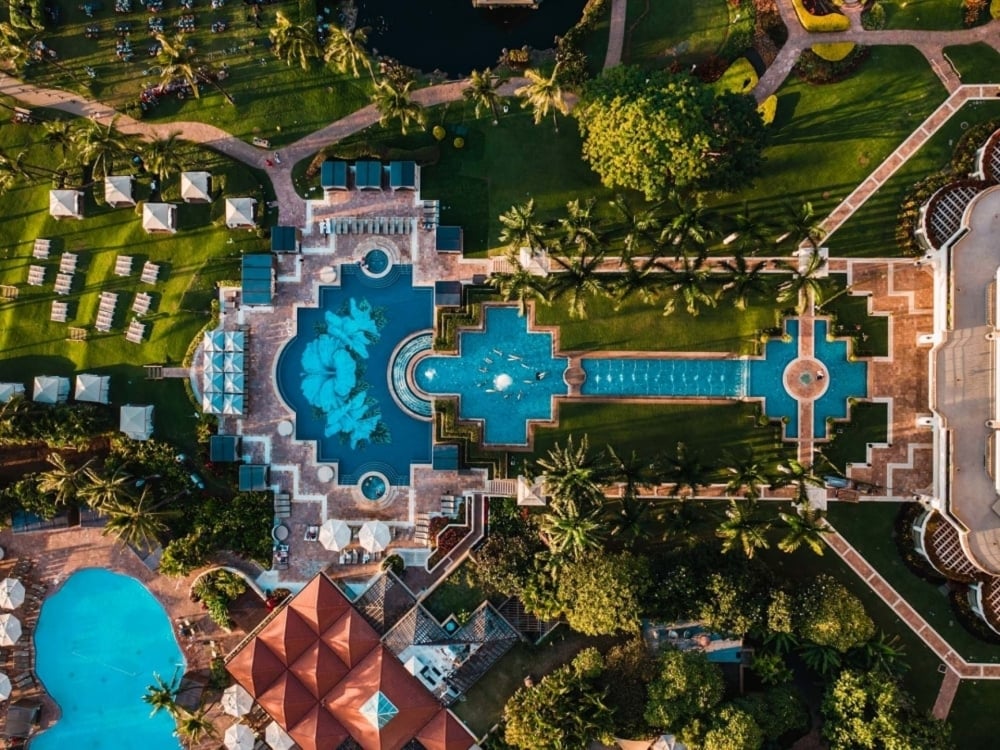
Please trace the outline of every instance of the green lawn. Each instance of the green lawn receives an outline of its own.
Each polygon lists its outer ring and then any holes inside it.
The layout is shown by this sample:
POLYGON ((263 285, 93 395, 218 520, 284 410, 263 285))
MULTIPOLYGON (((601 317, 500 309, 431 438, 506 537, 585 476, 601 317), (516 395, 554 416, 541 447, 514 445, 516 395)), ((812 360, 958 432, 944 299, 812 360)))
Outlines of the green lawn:
POLYGON ((866 444, 885 442, 887 435, 888 406, 884 403, 874 403, 860 402, 853 405, 850 410, 850 421, 846 423, 837 422, 833 430, 833 440, 821 446, 822 455, 840 472, 845 474, 847 463, 864 463, 867 459, 866 444))
MULTIPOLYGON (((633 449, 641 456, 651 458, 659 452, 673 453, 677 442, 684 442, 690 450, 699 452, 706 465, 720 462, 726 450, 739 451, 742 446, 750 446, 761 460, 777 463, 789 449, 780 439, 780 432, 776 423, 761 427, 756 425, 757 408, 755 404, 737 402, 721 403, 654 403, 639 401, 596 401, 588 399, 562 402, 559 409, 559 426, 552 428, 538 428, 535 434, 534 455, 543 456, 557 441, 563 446, 571 435, 578 439, 587 434, 593 449, 598 450, 610 444, 619 455, 628 456, 633 449)), ((715 472, 715 481, 722 481, 722 472, 715 472)))
POLYGON ((823 243, 830 246, 832 256, 851 256, 883 257, 899 255, 894 236, 897 213, 905 195, 914 183, 949 164, 954 144, 965 129, 972 125, 1000 116, 1000 101, 985 101, 967 104, 927 141, 913 156, 836 231, 823 243))
POLYGON ((837 285, 827 296, 828 301, 822 305, 822 313, 834 316, 838 334, 853 336, 852 352, 858 356, 887 356, 889 347, 888 336, 888 316, 869 316, 868 311, 869 297, 864 295, 852 295, 845 292, 846 276, 835 275, 830 277, 837 285))
POLYGON ((668 2, 653 0, 628 0, 626 22, 626 39, 623 52, 624 62, 661 68, 674 58, 687 65, 700 62, 719 51, 726 39, 730 18, 725 0, 675 0, 668 2))
POLYGON ((536 319, 539 324, 560 326, 560 347, 562 351, 590 351, 613 350, 638 351, 695 351, 758 354, 759 331, 780 325, 781 304, 762 301, 749 305, 745 311, 737 310, 725 296, 716 307, 703 309, 697 317, 690 316, 682 306, 670 316, 662 316, 662 305, 648 305, 636 299, 629 300, 616 312, 614 300, 604 297, 592 297, 588 303, 588 318, 584 320, 571 319, 566 311, 566 306, 557 301, 550 306, 536 305, 536 319))
POLYGON ((962 83, 967 84, 1000 82, 1000 54, 995 49, 981 42, 977 44, 946 47, 943 52, 952 62, 958 70, 962 83))
POLYGON ((955 748, 990 748, 996 740, 997 724, 995 717, 996 708, 1000 701, 1000 681, 994 680, 970 681, 961 681, 948 718, 952 726, 952 734, 955 748))
MULTIPOLYGON (((0 380, 30 383, 37 374, 68 375, 84 371, 110 374, 112 403, 155 403, 157 433, 190 448, 193 441, 193 410, 179 381, 151 382, 144 380, 142 365, 152 363, 179 365, 196 333, 209 321, 209 306, 218 280, 238 278, 240 254, 267 246, 255 233, 231 232, 221 225, 222 197, 207 205, 181 205, 178 210, 180 230, 176 235, 148 235, 141 227, 140 216, 131 208, 113 209, 97 206, 88 189, 83 221, 57 221, 48 216, 48 184, 21 185, 0 196, 0 283, 18 286, 18 299, 0 303, 0 380), (123 333, 132 317, 131 306, 136 292, 147 291, 154 297, 143 344, 126 343, 123 333), (80 255, 71 294, 64 298, 55 296, 53 286, 63 250, 80 255), (99 333, 93 328, 102 291, 119 293, 114 325, 110 333, 99 333), (139 271, 146 260, 161 264, 160 280, 154 287, 139 283, 139 271), (52 238, 54 247, 47 262, 31 258, 34 238, 52 238), (62 298, 70 303, 68 323, 50 322, 51 301, 62 298), (29 264, 40 264, 46 267, 46 285, 39 287, 26 286, 29 264), (133 256, 133 273, 129 278, 116 277, 113 272, 117 254, 133 256), (67 341, 69 326, 89 329, 87 342, 67 341)), ((251 195, 261 182, 260 175, 219 155, 198 150, 198 164, 215 175, 215 186, 228 196, 251 195)), ((7 126, 0 130, 0 148, 9 154, 25 150, 27 163, 55 166, 52 151, 34 140, 41 137, 41 128, 7 126)), ((143 200, 149 193, 149 179, 139 178, 136 193, 143 200)), ((178 177, 173 177, 164 198, 176 197, 178 177)), ((103 191, 103 182, 93 188, 103 191)))
POLYGON ((831 504, 829 515, 830 521, 918 612, 967 660, 1000 663, 1000 646, 984 643, 955 621, 947 596, 935 585, 926 582, 909 571, 898 554, 893 538, 894 520, 899 509, 899 503, 865 503, 856 504, 831 504))
POLYGON ((887 29, 943 30, 963 29, 963 13, 961 0, 880 0, 886 11, 887 29))
MULTIPOLYGON (((219 9, 197 13, 199 28, 183 37, 206 60, 217 68, 226 65, 229 76, 222 84, 238 103, 232 107, 215 89, 206 86, 201 99, 181 102, 170 96, 146 116, 153 120, 195 120, 211 123, 238 137, 264 136, 280 147, 367 104, 371 82, 337 75, 327 66, 315 61, 308 72, 287 66, 266 49, 268 31, 273 25, 277 6, 266 6, 262 14, 262 30, 246 20, 247 8, 243 3, 231 2, 219 9), (210 24, 217 19, 229 22, 228 31, 212 34, 210 24)), ((74 5, 63 4, 63 21, 60 26, 46 29, 43 41, 58 54, 58 61, 75 76, 75 81, 53 65, 35 65, 28 69, 25 80, 35 84, 59 86, 105 102, 121 111, 129 104, 136 103, 143 88, 159 83, 157 58, 148 56, 148 46, 155 40, 147 34, 148 11, 133 0, 134 13, 116 16, 112 0, 90 20, 74 5), (130 22, 134 59, 126 63, 117 58, 115 25, 130 22), (100 39, 85 39, 85 27, 92 24, 100 27, 100 39), (97 73, 93 80, 84 72, 87 65, 97 73)), ((160 16, 164 19, 167 38, 172 38, 176 20, 187 12, 177 3, 168 3, 160 16)), ((299 6, 310 19, 315 15, 315 3, 303 2, 299 6)), ((297 19, 299 11, 283 5, 283 11, 297 19)))
MULTIPOLYGON (((779 209, 785 201, 811 201, 821 217, 849 194, 947 95, 921 54, 910 47, 876 47, 859 71, 842 82, 823 85, 811 85, 791 76, 778 91, 779 98, 771 145, 766 150, 763 172, 754 185, 737 193, 714 196, 713 203, 734 210, 745 201, 765 215, 779 209)), ((837 254, 857 255, 853 248, 838 248, 837 254)))
POLYGON ((471 580, 469 568, 475 564, 470 561, 466 561, 450 574, 447 579, 436 588, 429 597, 422 602, 423 606, 440 621, 445 620, 448 616, 453 614, 457 616, 463 613, 471 613, 485 601, 490 598, 487 592, 475 586, 471 580))

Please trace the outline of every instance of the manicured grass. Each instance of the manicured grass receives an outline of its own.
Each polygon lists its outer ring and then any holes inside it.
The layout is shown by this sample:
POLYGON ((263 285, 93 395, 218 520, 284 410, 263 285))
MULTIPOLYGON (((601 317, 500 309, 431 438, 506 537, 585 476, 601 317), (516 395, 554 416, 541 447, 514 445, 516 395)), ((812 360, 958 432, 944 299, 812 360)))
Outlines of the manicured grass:
POLYGON ((886 11, 887 29, 942 30, 963 29, 963 14, 962 3, 958 0, 881 0, 886 11))
POLYGON ((960 684, 948 718, 952 726, 952 736, 955 748, 984 748, 992 746, 996 741, 997 725, 995 718, 996 707, 1000 702, 1000 681, 994 680, 963 680, 960 684))
POLYGON ((886 356, 888 352, 888 318, 884 316, 868 316, 868 296, 851 295, 845 292, 846 275, 831 276, 837 287, 827 295, 828 302, 824 303, 821 309, 822 313, 834 316, 838 335, 851 335, 853 339, 851 352, 856 356, 886 356))
POLYGON ((943 52, 950 59, 957 69, 963 84, 986 83, 1000 82, 1000 53, 985 43, 980 42, 976 44, 946 47, 943 52))
MULTIPOLYGON (((231 232, 221 225, 222 197, 207 205, 179 205, 178 212, 180 231, 174 235, 147 235, 135 210, 100 207, 91 199, 92 190, 103 190, 103 181, 88 189, 83 221, 57 221, 48 216, 48 184, 20 184, 0 198, 0 283, 18 286, 19 298, 0 304, 0 380, 25 382, 29 388, 35 374, 68 375, 85 371, 112 375, 111 403, 154 403, 156 436, 168 438, 190 448, 193 444, 194 406, 188 401, 180 381, 146 382, 141 365, 152 363, 179 366, 193 338, 209 319, 209 309, 217 281, 238 278, 240 254, 267 246, 255 233, 231 232), (154 298, 143 344, 126 343, 123 333, 132 317, 131 306, 137 291, 148 291, 154 298), (58 297, 52 289, 63 251, 76 252, 80 257, 70 296, 58 297), (119 293, 112 332, 100 333, 93 328, 102 291, 119 293), (139 283, 139 273, 146 260, 161 264, 158 284, 152 286, 139 283), (31 258, 34 238, 51 238, 54 246, 47 262, 31 258), (50 322, 51 301, 58 299, 70 302, 68 323, 50 322), (26 286, 28 265, 39 264, 47 268, 44 287, 26 286), (133 274, 125 279, 113 275, 117 254, 133 256, 133 274), (87 342, 67 341, 69 326, 88 328, 87 342)), ((198 164, 215 175, 215 186, 229 196, 252 195, 262 180, 258 174, 219 155, 198 150, 198 164)), ((52 150, 38 142, 42 128, 8 127, 0 130, 0 146, 6 154, 26 151, 27 163, 56 165, 52 150)), ((137 180, 136 196, 145 200, 149 192, 148 176, 137 180)), ((176 200, 177 176, 169 181, 165 198, 176 200)))
MULTIPOLYGON (((760 428, 755 421, 759 408, 754 404, 737 402, 721 403, 653 403, 646 401, 599 401, 585 399, 561 402, 559 409, 559 426, 552 428, 540 428, 535 431, 534 456, 544 456, 556 442, 564 446, 571 435, 577 440, 587 434, 592 449, 599 450, 610 444, 620 456, 628 456, 634 450, 641 456, 651 459, 659 452, 673 453, 677 442, 684 442, 690 450, 698 452, 705 464, 714 464, 721 461, 726 450, 738 452, 742 446, 750 446, 760 460, 777 463, 791 448, 780 440, 780 428, 774 423, 760 428)), ((722 471, 714 471, 713 481, 723 481, 722 471)))
POLYGON ((936 585, 927 582, 910 572, 900 557, 893 539, 894 522, 900 506, 896 503, 862 503, 856 504, 831 503, 829 513, 830 521, 841 533, 938 632, 967 660, 985 662, 1000 663, 1000 646, 986 643, 977 638, 956 621, 947 597, 936 585))
POLYGON ((446 580, 436 588, 430 596, 421 603, 440 621, 445 620, 448 616, 453 614, 457 616, 463 613, 470 613, 490 598, 487 592, 475 586, 471 579, 469 568, 475 563, 467 561, 450 574, 446 580))
POLYGON ((661 68, 674 58, 686 65, 697 63, 718 52, 725 41, 729 24, 729 14, 725 0, 675 0, 669 3, 652 0, 628 0, 626 23, 626 39, 623 52, 624 62, 661 68))
MULTIPOLYGON (((816 86, 790 77, 779 90, 778 110, 762 173, 753 186, 737 193, 714 196, 715 205, 736 209, 746 201, 765 216, 779 212, 786 201, 812 201, 818 215, 822 216, 849 194, 947 95, 921 54, 910 47, 876 47, 859 71, 842 82, 816 86)), ((859 255, 852 247, 837 247, 836 255, 859 255)))
POLYGON ((995 101, 971 102, 957 112, 875 193, 837 230, 823 242, 831 248, 831 256, 891 257, 900 254, 894 236, 899 208, 906 194, 915 182, 949 165, 954 145, 963 131, 972 125, 1000 116, 1000 102, 995 101))
MULTIPOLYGON (((238 103, 232 107, 214 88, 205 85, 201 98, 181 102, 171 96, 146 115, 153 120, 195 120, 207 122, 248 140, 255 135, 266 137, 280 147, 367 104, 371 84, 365 75, 359 80, 334 74, 331 68, 315 61, 309 71, 287 66, 268 51, 268 30, 274 25, 277 6, 264 6, 261 30, 247 20, 247 6, 234 2, 210 11, 206 3, 189 12, 176 3, 168 3, 162 13, 167 39, 173 39, 177 18, 192 13, 197 17, 198 28, 183 38, 213 65, 227 67, 228 77, 222 84, 238 103), (213 21, 227 21, 229 30, 221 33, 210 32, 213 21)), ((60 26, 46 30, 44 42, 58 53, 59 61, 76 76, 76 82, 52 65, 35 65, 28 69, 26 79, 30 84, 60 86, 101 100, 121 111, 128 105, 137 103, 142 89, 159 83, 158 61, 147 52, 154 39, 146 33, 149 14, 137 0, 133 0, 134 13, 116 16, 113 2, 106 2, 94 19, 89 19, 74 5, 63 4, 63 21, 60 26), (134 60, 125 63, 115 56, 116 23, 130 23, 134 60), (85 39, 85 27, 93 23, 101 28, 99 40, 85 39), (90 80, 84 69, 89 66, 96 72, 96 78, 90 80)), ((299 9, 283 4, 282 11, 296 20, 299 9)), ((314 5, 304 2, 301 7, 309 9, 307 16, 315 16, 314 5)))
POLYGON ((886 441, 888 422, 888 408, 886 403, 857 402, 850 408, 849 421, 845 423, 837 422, 833 430, 833 440, 821 446, 823 456, 841 473, 846 473, 847 463, 864 463, 867 459, 867 443, 881 443, 886 441))
POLYGON ((663 304, 649 305, 635 299, 629 300, 616 312, 614 301, 606 297, 592 297, 588 303, 588 318, 584 320, 570 319, 565 306, 558 301, 549 306, 536 305, 536 319, 539 324, 560 326, 560 347, 562 351, 590 351, 613 350, 638 351, 696 351, 758 354, 759 331, 779 325, 782 306, 775 302, 762 301, 749 305, 745 311, 737 310, 724 295, 715 308, 704 308, 697 317, 691 317, 681 305, 672 315, 664 317, 662 313, 663 304))

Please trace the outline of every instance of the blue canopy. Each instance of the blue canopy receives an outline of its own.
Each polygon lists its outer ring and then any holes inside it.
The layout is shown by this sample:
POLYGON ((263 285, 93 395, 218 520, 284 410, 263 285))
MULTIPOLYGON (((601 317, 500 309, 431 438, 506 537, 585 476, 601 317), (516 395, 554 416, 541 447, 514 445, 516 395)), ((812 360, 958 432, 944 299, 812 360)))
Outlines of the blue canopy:
POLYGON ((355 184, 358 189, 381 189, 382 181, 382 166, 380 161, 358 161, 355 165, 355 184))
POLYGON ((249 254, 243 256, 242 275, 242 295, 244 303, 250 305, 271 305, 273 292, 272 286, 273 282, 272 260, 270 254, 249 254))
POLYGON ((348 188, 348 175, 347 163, 343 161, 325 161, 321 166, 321 185, 324 190, 330 189, 345 190, 348 188))
POLYGON ((400 189, 416 190, 417 169, 415 161, 393 161, 389 163, 390 181, 390 187, 395 190, 400 189))

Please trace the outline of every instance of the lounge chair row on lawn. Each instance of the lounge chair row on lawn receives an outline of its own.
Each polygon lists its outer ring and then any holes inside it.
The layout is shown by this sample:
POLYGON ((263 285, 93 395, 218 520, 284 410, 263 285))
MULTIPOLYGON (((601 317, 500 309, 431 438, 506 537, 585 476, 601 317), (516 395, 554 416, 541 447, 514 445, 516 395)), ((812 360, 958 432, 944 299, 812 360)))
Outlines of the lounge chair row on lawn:
MULTIPOLYGON (((157 283, 160 266, 151 262, 146 261, 143 266, 140 279, 144 283, 152 285, 157 283)), ((123 277, 130 276, 132 272, 133 256, 118 255, 116 259, 115 270, 115 275, 123 277)))

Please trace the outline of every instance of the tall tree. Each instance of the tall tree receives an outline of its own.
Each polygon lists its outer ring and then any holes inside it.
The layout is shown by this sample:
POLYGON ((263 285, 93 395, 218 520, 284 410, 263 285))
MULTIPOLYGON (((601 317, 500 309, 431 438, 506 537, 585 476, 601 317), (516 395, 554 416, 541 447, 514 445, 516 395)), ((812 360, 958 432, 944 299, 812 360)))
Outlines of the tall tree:
POLYGON ((578 559, 587 551, 601 549, 606 531, 599 508, 588 506, 581 507, 574 499, 569 498, 560 502, 551 504, 542 515, 540 522, 540 530, 547 546, 554 556, 578 559))
POLYGON ((654 462, 654 466, 664 481, 673 483, 670 494, 679 498, 687 488, 689 495, 694 496, 700 488, 707 485, 711 471, 711 466, 706 464, 698 451, 690 449, 684 442, 678 442, 672 454, 660 453, 654 462))
POLYGON ((40 39, 38 33, 27 37, 10 23, 0 23, 0 59, 9 61, 15 68, 24 67, 34 62, 42 62, 52 66, 67 76, 76 83, 80 85, 80 80, 71 69, 59 62, 54 52, 48 49, 40 39))
POLYGON ((188 748, 195 748, 205 739, 217 737, 217 733, 214 722, 208 716, 208 708, 202 707, 195 712, 183 711, 177 721, 177 733, 188 748))
POLYGON ((571 434, 564 448, 557 442, 544 458, 537 459, 536 464, 542 473, 543 485, 546 493, 552 496, 557 503, 570 499, 576 501, 583 509, 600 505, 603 500, 603 491, 600 485, 605 476, 606 467, 602 453, 590 453, 589 442, 586 434, 576 445, 571 434))
POLYGON ((88 466, 83 470, 84 480, 79 492, 80 497, 84 500, 90 508, 98 511, 107 506, 116 505, 125 499, 132 477, 121 466, 111 471, 104 470, 100 471, 88 466))
POLYGON ((82 162, 90 169, 93 180, 100 180, 114 173, 115 165, 125 162, 138 147, 138 140, 133 136, 127 135, 116 127, 117 116, 104 125, 91 120, 81 120, 75 134, 76 150, 82 162))
POLYGON ((729 190, 748 184, 760 171, 766 131, 752 97, 725 92, 717 95, 713 88, 688 75, 668 73, 621 65, 608 69, 587 84, 575 113, 582 129, 584 158, 610 189, 626 188, 642 191, 649 201, 665 197, 674 187, 729 190))
POLYGON ((144 145, 142 152, 145 166, 163 182, 167 180, 170 176, 185 169, 187 164, 187 156, 184 144, 180 139, 181 131, 175 131, 164 137, 155 138, 144 145))
POLYGON ((296 61, 303 70, 308 70, 312 60, 318 58, 322 53, 317 37, 315 23, 310 20, 300 24, 293 23, 282 11, 278 10, 275 19, 275 25, 269 32, 269 39, 272 44, 272 48, 276 56, 290 66, 296 61))
POLYGON ((74 146, 74 141, 73 137, 74 131, 73 126, 70 120, 62 119, 49 121, 44 124, 44 132, 42 140, 49 147, 58 150, 61 158, 65 161, 71 152, 74 146))
POLYGON ((409 81, 401 88, 395 86, 384 78, 376 86, 372 95, 373 101, 380 115, 379 124, 386 128, 390 122, 395 120, 399 122, 401 133, 405 136, 411 127, 415 126, 422 131, 425 127, 426 121, 426 115, 421 105, 411 98, 411 89, 414 81, 409 81))
POLYGON ((802 311, 808 304, 811 298, 817 305, 822 304, 825 288, 821 272, 826 267, 826 258, 814 249, 810 254, 805 264, 797 263, 786 264, 786 268, 792 273, 791 278, 778 285, 777 301, 781 303, 795 301, 797 310, 802 311))
POLYGON ((569 245, 560 240, 558 249, 550 255, 550 260, 555 267, 547 280, 547 295, 550 302, 565 300, 570 317, 576 319, 585 319, 588 314, 588 304, 591 299, 604 293, 604 286, 599 271, 605 252, 600 248, 590 249, 583 245, 569 245))
POLYGON ((174 718, 178 718, 182 710, 177 702, 177 698, 180 682, 180 674, 176 672, 168 683, 159 673, 154 672, 153 677, 154 682, 146 687, 146 691, 142 698, 144 702, 151 706, 150 716, 156 715, 159 711, 164 710, 174 718))
POLYGON ((765 247, 771 236, 772 227, 770 223, 753 212, 749 207, 749 203, 745 201, 741 209, 730 217, 731 227, 731 234, 725 239, 737 254, 752 256, 765 247))
POLYGON ((721 702, 724 692, 724 682, 721 670, 718 666, 708 661, 704 653, 697 651, 684 651, 668 648, 661 653, 658 675, 648 687, 649 698, 645 715, 650 727, 664 731, 677 732, 692 720, 707 715, 721 702))
POLYGON ((823 239, 824 233, 819 223, 813 206, 811 202, 796 203, 791 201, 786 201, 779 219, 782 233, 777 239, 777 244, 786 244, 797 247, 805 241, 813 251, 818 250, 819 242, 823 239))
POLYGON ((45 458, 52 468, 45 471, 38 475, 38 487, 41 492, 54 495, 57 504, 65 506, 73 502, 76 498, 81 485, 83 471, 89 463, 76 467, 66 462, 62 455, 57 453, 51 453, 45 458))
POLYGON ((616 309, 620 309, 629 299, 635 297, 645 304, 654 304, 660 297, 668 286, 667 277, 657 266, 646 264, 641 264, 630 258, 626 263, 624 271, 614 277, 608 286, 608 293, 615 301, 616 309))
POLYGON ((760 494, 760 486, 771 484, 771 479, 767 472, 765 465, 757 459, 751 447, 747 446, 740 452, 725 451, 723 455, 723 468, 729 478, 725 488, 729 495, 742 494, 748 498, 757 498, 760 494))
POLYGON ((589 635, 609 635, 617 633, 639 633, 641 603, 650 583, 647 560, 626 552, 611 554, 601 551, 588 551, 577 558, 568 560, 558 568, 556 575, 556 596, 568 624, 575 631, 589 635))
POLYGON ((188 44, 182 35, 178 35, 171 41, 162 34, 156 34, 155 38, 161 47, 157 58, 161 68, 161 79, 168 83, 178 79, 186 83, 195 98, 200 98, 199 83, 206 83, 218 91, 230 105, 236 107, 236 101, 228 91, 219 82, 220 76, 211 61, 200 55, 194 47, 188 44))
POLYGON ((487 283, 496 289, 505 301, 518 301, 519 316, 524 317, 527 312, 528 302, 548 302, 545 282, 543 278, 532 273, 525 268, 518 259, 512 258, 514 269, 511 273, 495 273, 488 278, 487 283))
POLYGON ((337 71, 342 74, 351 73, 355 79, 360 77, 359 65, 365 68, 374 82, 375 76, 370 57, 366 49, 368 39, 367 35, 370 29, 366 28, 358 28, 350 29, 331 24, 329 30, 329 36, 323 52, 324 61, 332 64, 337 71))
POLYGON ((800 507, 797 513, 780 512, 779 517, 788 526, 788 530, 784 538, 779 542, 778 546, 783 552, 792 553, 798 549, 804 544, 817 555, 823 555, 823 535, 832 532, 826 524, 820 510, 805 505, 800 507))
POLYGON ((725 518, 717 529, 716 535, 723 540, 722 550, 727 553, 739 548, 748 559, 752 559, 758 549, 767 549, 769 545, 767 534, 771 524, 762 514, 757 500, 749 498, 742 500, 731 499, 725 518))
POLYGON ((668 217, 664 224, 661 236, 661 243, 673 247, 675 258, 679 258, 682 253, 690 252, 700 256, 704 255, 708 246, 720 233, 720 219, 716 212, 704 204, 700 196, 689 190, 674 189, 665 204, 669 211, 668 217))
POLYGON ((778 473, 774 476, 772 484, 774 487, 795 486, 795 502, 801 504, 808 504, 808 488, 825 486, 825 481, 817 472, 815 466, 804 464, 795 459, 787 458, 776 466, 778 473))
POLYGON ((511 257, 516 259, 521 248, 528 248, 533 256, 537 250, 543 249, 545 242, 545 228, 537 219, 534 198, 530 198, 526 203, 513 205, 507 212, 500 214, 498 218, 502 226, 499 238, 500 242, 507 246, 511 257))
POLYGON ((473 70, 470 75, 467 87, 463 89, 463 97, 468 101, 474 104, 474 115, 478 119, 482 110, 487 110, 492 114, 493 124, 498 124, 499 118, 499 110, 501 99, 498 89, 502 82, 499 78, 493 75, 490 68, 485 68, 482 72, 473 70))
POLYGON ((633 258, 641 256, 651 249, 657 241, 663 227, 654 207, 648 207, 641 209, 633 209, 625 195, 617 192, 611 203, 622 219, 622 262, 628 262, 633 258))
MULTIPOLYGON (((668 267, 669 279, 672 288, 682 302, 687 313, 693 317, 698 315, 702 307, 716 308, 718 297, 718 290, 711 290, 710 286, 714 283, 710 270, 704 267, 705 258, 702 254, 694 256, 684 253, 677 264, 668 267)), ((672 315, 677 304, 672 297, 667 302, 664 308, 664 315, 672 315)))
POLYGON ((533 108, 534 122, 537 126, 551 112, 555 129, 558 133, 558 127, 557 112, 567 116, 569 112, 569 107, 566 97, 559 80, 559 73, 560 65, 557 63, 548 77, 533 69, 526 69, 524 73, 529 82, 515 90, 515 95, 523 99, 522 108, 533 108))
POLYGON ((112 535, 123 544, 142 548, 156 542, 168 531, 167 519, 177 516, 177 511, 164 508, 165 501, 156 501, 152 497, 147 483, 138 498, 128 498, 106 506, 104 510, 107 520, 102 535, 112 535))
POLYGON ((731 298, 736 309, 745 311, 751 299, 763 296, 767 291, 767 284, 762 274, 767 262, 762 260, 749 263, 743 254, 739 253, 732 258, 722 261, 721 266, 726 272, 726 280, 722 288, 723 293, 728 293, 731 298))

